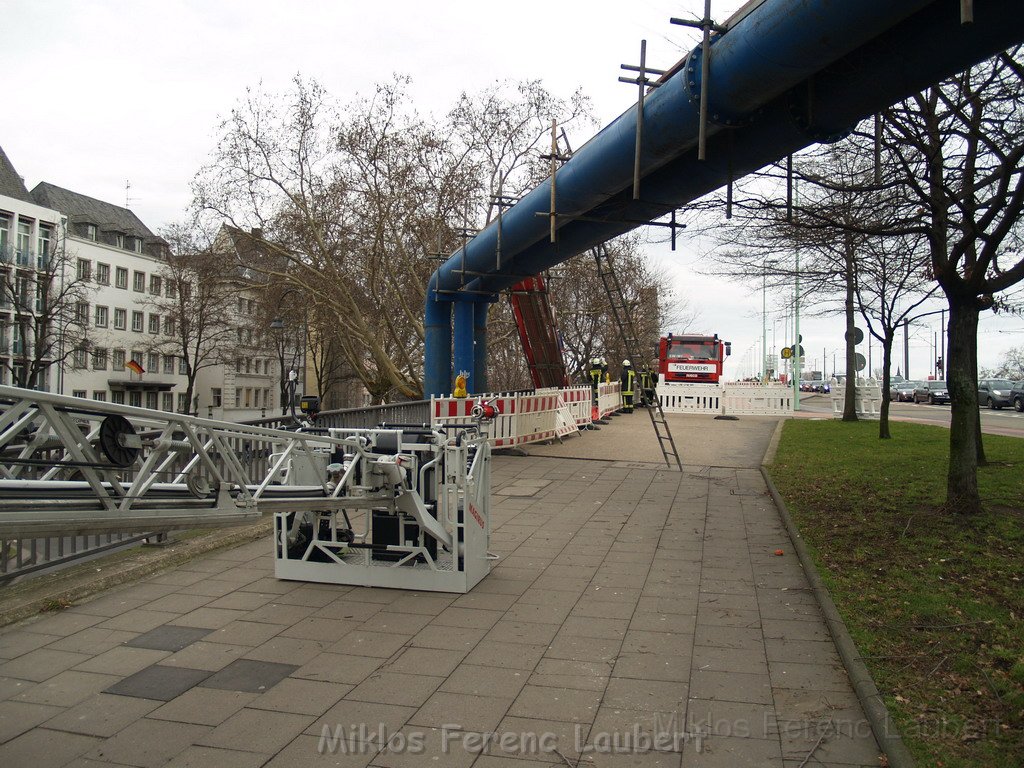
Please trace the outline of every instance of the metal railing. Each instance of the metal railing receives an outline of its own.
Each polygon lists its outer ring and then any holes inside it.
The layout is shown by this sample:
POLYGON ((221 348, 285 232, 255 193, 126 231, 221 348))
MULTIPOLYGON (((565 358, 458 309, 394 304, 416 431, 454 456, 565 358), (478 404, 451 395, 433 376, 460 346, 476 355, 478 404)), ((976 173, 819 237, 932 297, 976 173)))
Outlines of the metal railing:
MULTIPOLYGON (((152 533, 117 532, 91 535, 8 539, 0 538, 0 585, 7 584, 23 576, 46 569, 68 565, 118 547, 140 542, 156 535, 152 533)), ((371 428, 383 424, 425 424, 430 422, 430 400, 421 400, 366 407, 325 411, 319 414, 316 423, 319 428, 371 428)), ((253 482, 263 477, 270 471, 270 447, 250 440, 231 438, 228 442, 235 455, 248 471, 253 482)), ((275 429, 291 429, 297 425, 291 414, 246 421, 246 425, 275 429)))

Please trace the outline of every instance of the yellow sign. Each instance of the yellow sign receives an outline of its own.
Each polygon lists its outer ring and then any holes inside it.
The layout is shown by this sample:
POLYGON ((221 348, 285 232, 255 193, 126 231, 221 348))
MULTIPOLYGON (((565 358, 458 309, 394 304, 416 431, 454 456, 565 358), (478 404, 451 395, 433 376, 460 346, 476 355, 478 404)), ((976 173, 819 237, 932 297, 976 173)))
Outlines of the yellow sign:
POLYGON ((793 354, 793 350, 789 347, 786 347, 781 350, 781 357, 784 359, 788 359, 792 358, 793 354))

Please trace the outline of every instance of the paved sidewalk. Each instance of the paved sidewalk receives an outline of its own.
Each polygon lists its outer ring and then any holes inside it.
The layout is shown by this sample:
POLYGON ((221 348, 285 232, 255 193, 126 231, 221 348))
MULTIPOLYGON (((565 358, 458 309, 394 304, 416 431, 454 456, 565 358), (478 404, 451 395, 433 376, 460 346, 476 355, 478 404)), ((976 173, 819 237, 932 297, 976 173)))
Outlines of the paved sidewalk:
MULTIPOLYGON (((627 434, 649 426, 639 413, 557 448, 593 453, 597 439, 626 462, 537 456, 495 458, 492 550, 502 556, 491 575, 466 596, 445 595, 276 581, 266 540, 209 556, 0 634, 0 766, 60 766, 335 766, 519 768, 556 765, 707 767, 772 766, 795 768, 814 750, 808 766, 878 766, 877 749, 755 464, 737 447, 730 467, 690 466, 682 473, 633 464, 621 450, 627 434)), ((722 421, 673 421, 677 440, 707 449, 722 421)), ((767 446, 775 420, 748 420, 745 439, 767 446)))

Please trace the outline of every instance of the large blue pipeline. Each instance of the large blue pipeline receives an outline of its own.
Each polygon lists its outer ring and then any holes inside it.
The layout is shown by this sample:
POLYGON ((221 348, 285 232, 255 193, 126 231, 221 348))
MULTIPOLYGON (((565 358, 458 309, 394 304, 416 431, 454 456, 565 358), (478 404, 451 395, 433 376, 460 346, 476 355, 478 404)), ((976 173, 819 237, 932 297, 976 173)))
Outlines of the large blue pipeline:
POLYGON ((864 118, 913 93, 1024 40, 1024 19, 1019 0, 974 0, 974 23, 961 24, 960 4, 954 0, 768 0, 726 24, 727 31, 712 38, 706 161, 697 160, 702 50, 698 45, 644 101, 641 165, 641 200, 632 200, 636 121, 636 107, 626 111, 576 152, 556 173, 557 242, 549 242, 550 179, 538 186, 504 214, 501 225, 501 266, 497 267, 498 226, 494 222, 448 259, 430 278, 425 311, 425 396, 450 393, 453 372, 467 371, 469 391, 485 391, 487 309, 502 290, 609 239, 662 216, 742 176, 816 142, 838 139, 864 118))

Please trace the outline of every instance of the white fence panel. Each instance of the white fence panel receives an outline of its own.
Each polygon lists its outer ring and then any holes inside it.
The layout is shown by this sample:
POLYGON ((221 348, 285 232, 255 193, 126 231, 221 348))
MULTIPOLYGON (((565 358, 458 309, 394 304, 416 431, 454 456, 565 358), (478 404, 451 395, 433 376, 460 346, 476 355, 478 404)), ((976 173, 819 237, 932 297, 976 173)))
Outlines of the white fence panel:
POLYGON ((723 387, 717 385, 673 383, 659 383, 656 388, 656 393, 659 398, 663 411, 673 413, 697 413, 718 414, 722 412, 723 387))
POLYGON ((794 395, 792 387, 782 384, 756 384, 744 382, 726 384, 724 388, 723 401, 723 413, 737 415, 785 415, 792 414, 794 410, 794 395))
MULTIPOLYGON (((880 412, 882 396, 881 388, 875 380, 869 380, 866 384, 856 385, 855 405, 858 418, 869 419, 880 419, 880 412)), ((833 418, 842 418, 845 405, 845 386, 833 384, 831 390, 831 397, 833 412, 833 418)))
POLYGON ((599 418, 603 418, 610 414, 621 410, 622 406, 621 386, 619 382, 599 383, 598 394, 598 408, 599 418))

